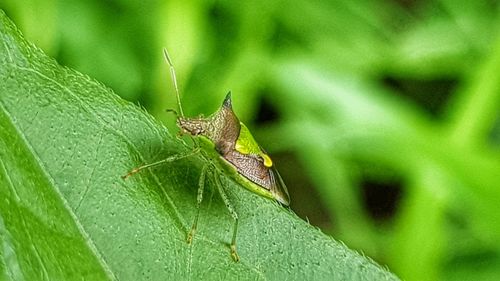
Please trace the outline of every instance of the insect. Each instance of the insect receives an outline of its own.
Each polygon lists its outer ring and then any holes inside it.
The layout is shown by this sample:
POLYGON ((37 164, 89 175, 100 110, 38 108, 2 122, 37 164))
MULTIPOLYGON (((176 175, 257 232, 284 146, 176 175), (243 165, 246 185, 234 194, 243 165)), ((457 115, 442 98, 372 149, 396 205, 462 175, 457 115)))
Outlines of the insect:
POLYGON ((196 147, 190 152, 185 154, 177 154, 156 162, 140 166, 132 170, 122 177, 125 179, 143 169, 174 161, 194 155, 199 153, 206 160, 201 172, 198 183, 197 206, 196 216, 187 237, 187 242, 191 243, 197 227, 205 183, 206 176, 210 173, 225 204, 234 221, 232 238, 230 248, 232 258, 236 261, 240 261, 236 249, 236 242, 238 226, 238 216, 227 195, 220 177, 225 174, 249 190, 262 196, 273 199, 286 206, 291 202, 287 189, 272 160, 258 144, 246 126, 240 122, 232 108, 231 91, 227 94, 220 109, 207 118, 200 117, 189 118, 184 116, 174 68, 168 53, 164 48, 164 56, 169 65, 172 81, 174 86, 179 114, 172 110, 177 116, 176 123, 180 130, 180 134, 185 134, 191 137, 196 147))

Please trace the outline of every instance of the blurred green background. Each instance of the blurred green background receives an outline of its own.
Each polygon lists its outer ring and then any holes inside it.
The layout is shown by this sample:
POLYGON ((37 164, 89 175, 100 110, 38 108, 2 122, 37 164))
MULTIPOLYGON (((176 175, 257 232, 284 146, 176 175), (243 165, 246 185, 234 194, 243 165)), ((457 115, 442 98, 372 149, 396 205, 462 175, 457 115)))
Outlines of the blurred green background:
POLYGON ((232 90, 235 110, 273 157, 290 191, 293 210, 327 233, 369 256, 407 280, 500 280, 500 8, 498 1, 433 0, 423 1, 402 0, 274 1, 218 1, 44 0, 2 0, 0 6, 30 40, 63 65, 76 69, 104 83, 124 98, 144 107, 173 130, 173 116, 166 114, 165 109, 175 107, 172 85, 161 49, 167 47, 174 62, 187 115, 209 114, 217 109, 227 91, 232 90))

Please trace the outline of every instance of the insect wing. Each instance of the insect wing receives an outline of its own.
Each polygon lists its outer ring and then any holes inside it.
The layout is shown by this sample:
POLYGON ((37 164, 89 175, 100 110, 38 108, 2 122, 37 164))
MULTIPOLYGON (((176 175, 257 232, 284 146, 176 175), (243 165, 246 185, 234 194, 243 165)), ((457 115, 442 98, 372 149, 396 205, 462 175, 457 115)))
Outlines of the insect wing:
POLYGON ((269 169, 269 173, 271 181, 270 192, 274 195, 275 199, 284 205, 289 206, 290 202, 290 197, 287 188, 282 179, 279 173, 275 167, 271 167, 273 168, 269 169))

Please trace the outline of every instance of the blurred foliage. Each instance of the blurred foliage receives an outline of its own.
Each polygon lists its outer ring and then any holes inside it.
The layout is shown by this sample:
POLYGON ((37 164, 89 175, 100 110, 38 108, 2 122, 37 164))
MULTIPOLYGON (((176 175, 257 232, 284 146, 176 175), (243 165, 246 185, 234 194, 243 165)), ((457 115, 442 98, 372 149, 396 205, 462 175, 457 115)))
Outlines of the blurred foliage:
POLYGON ((228 90, 232 90, 236 112, 249 126, 261 144, 271 152, 290 190, 293 209, 351 247, 363 251, 407 280, 498 280, 500 276, 500 166, 499 140, 500 63, 499 2, 494 0, 376 1, 304 1, 132 1, 128 0, 88 1, 30 1, 3 0, 0 6, 20 27, 27 37, 60 62, 104 82, 124 98, 141 104, 159 119, 172 121, 163 110, 176 107, 171 84, 161 50, 166 46, 174 60, 187 115, 208 114, 215 110, 228 90))

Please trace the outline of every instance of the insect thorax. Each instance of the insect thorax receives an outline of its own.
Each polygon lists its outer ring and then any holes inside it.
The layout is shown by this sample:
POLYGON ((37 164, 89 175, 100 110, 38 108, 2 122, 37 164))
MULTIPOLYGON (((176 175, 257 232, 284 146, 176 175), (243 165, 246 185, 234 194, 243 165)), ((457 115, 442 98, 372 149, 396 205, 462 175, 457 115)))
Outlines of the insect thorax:
POLYGON ((187 133, 193 136, 203 136, 214 143, 216 149, 223 157, 232 151, 233 151, 240 132, 240 124, 238 119, 232 110, 230 101, 225 100, 221 108, 216 112, 207 118, 199 117, 191 118, 179 117, 177 120, 177 124, 183 133, 187 133))

